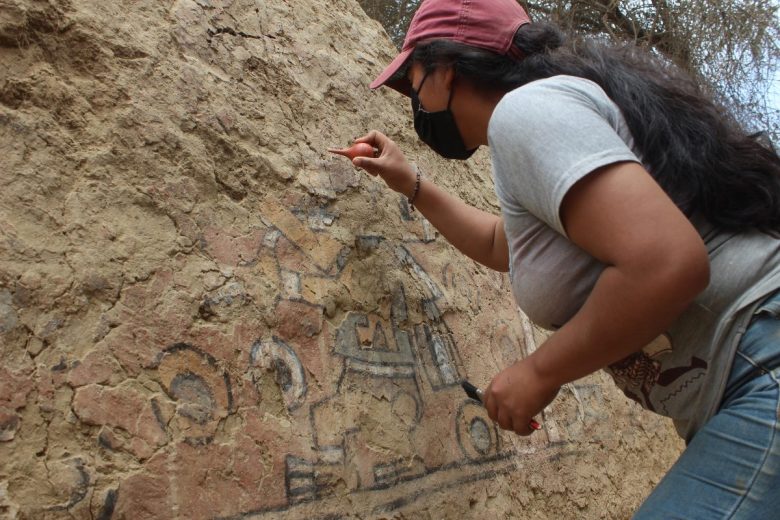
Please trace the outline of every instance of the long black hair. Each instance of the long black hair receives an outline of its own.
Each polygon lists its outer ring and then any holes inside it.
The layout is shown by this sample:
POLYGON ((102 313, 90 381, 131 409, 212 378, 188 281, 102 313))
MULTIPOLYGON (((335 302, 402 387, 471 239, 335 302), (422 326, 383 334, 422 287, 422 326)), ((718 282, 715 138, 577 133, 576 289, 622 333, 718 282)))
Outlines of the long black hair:
POLYGON ((700 214, 721 229, 735 231, 756 229, 780 236, 780 159, 771 145, 747 133, 727 110, 716 103, 692 78, 670 63, 634 45, 616 45, 594 40, 578 41, 567 38, 553 23, 537 22, 522 26, 516 33, 513 44, 525 57, 518 59, 446 40, 435 40, 417 46, 410 61, 421 63, 428 71, 440 65, 454 65, 457 74, 481 88, 506 92, 532 81, 562 74, 582 77, 597 83, 621 110, 646 168, 670 197, 686 215, 700 214))

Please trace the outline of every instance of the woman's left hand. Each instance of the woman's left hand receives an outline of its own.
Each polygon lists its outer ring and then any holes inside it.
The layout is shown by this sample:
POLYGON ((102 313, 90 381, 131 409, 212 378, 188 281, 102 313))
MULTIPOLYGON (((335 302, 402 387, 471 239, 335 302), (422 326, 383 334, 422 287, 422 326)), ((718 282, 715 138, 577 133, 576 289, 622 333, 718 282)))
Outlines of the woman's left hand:
POLYGON ((546 385, 544 381, 534 373, 531 364, 528 360, 520 360, 496 375, 484 392, 483 401, 491 419, 499 424, 502 429, 511 430, 520 435, 526 436, 531 434, 534 430, 530 425, 535 416, 539 414, 556 396, 561 387, 553 385, 546 385))

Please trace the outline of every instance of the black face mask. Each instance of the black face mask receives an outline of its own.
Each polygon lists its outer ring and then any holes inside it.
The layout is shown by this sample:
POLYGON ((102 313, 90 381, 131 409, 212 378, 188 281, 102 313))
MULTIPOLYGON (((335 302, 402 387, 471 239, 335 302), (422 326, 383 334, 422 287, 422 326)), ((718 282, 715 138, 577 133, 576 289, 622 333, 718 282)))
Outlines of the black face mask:
POLYGON ((435 112, 428 112, 421 106, 418 95, 428 74, 426 73, 417 89, 411 88, 410 94, 414 116, 414 127, 421 140, 437 153, 445 158, 463 160, 468 159, 478 148, 467 150, 450 109, 452 92, 450 92, 447 109, 435 112))

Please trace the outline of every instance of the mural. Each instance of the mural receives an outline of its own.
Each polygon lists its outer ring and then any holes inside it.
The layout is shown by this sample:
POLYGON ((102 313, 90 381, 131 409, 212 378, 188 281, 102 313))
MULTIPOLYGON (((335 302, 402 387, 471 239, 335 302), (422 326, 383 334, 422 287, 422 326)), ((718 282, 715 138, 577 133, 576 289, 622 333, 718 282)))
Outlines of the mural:
MULTIPOLYGON (((253 238, 247 254, 229 257, 235 270, 231 281, 204 297, 199 309, 210 307, 206 317, 214 317, 237 302, 250 299, 243 271, 275 272, 281 288, 273 303, 274 312, 286 316, 277 329, 253 338, 243 332, 246 343, 232 345, 243 359, 227 370, 228 359, 217 359, 209 352, 233 352, 210 337, 205 346, 181 341, 165 347, 148 362, 167 397, 169 410, 152 398, 151 410, 166 439, 161 444, 173 443, 174 452, 188 444, 196 460, 208 459, 222 424, 233 414, 251 423, 264 443, 266 463, 252 466, 264 483, 265 500, 224 518, 278 518, 319 502, 321 508, 339 510, 343 494, 371 497, 371 514, 388 513, 427 494, 517 470, 513 455, 558 450, 587 423, 603 417, 592 417, 588 399, 600 399, 599 386, 568 386, 580 405, 566 414, 548 414, 543 418, 547 429, 527 439, 505 439, 479 402, 467 399, 460 386, 461 380, 476 372, 483 377, 525 352, 529 337, 523 338, 522 319, 512 308, 479 319, 492 336, 465 360, 458 339, 469 335, 454 332, 447 315, 470 327, 473 321, 452 312, 452 300, 463 299, 468 307, 480 308, 480 291, 494 293, 485 276, 501 287, 500 274, 480 273, 477 280, 451 261, 437 266, 435 250, 442 244, 425 234, 426 224, 405 214, 402 222, 421 235, 399 243, 380 236, 357 236, 354 248, 343 250, 305 225, 291 211, 273 205, 261 218, 269 225, 253 238), (344 309, 332 325, 321 317, 328 314, 321 297, 331 287, 359 284, 357 264, 376 254, 406 273, 377 308, 369 311, 344 309), (262 399, 238 405, 232 390, 237 379, 262 399), (488 363, 478 361, 483 356, 492 356, 488 363)), ((220 237, 231 236, 229 230, 209 231, 202 236, 199 248, 220 262, 220 237)), ((122 503, 122 488, 134 485, 132 479, 106 497, 107 504, 122 503)))
MULTIPOLYGON (((499 370, 535 349, 534 331, 514 307, 506 275, 494 273, 457 254, 422 216, 381 182, 324 151, 370 129, 381 128, 444 189, 488 211, 497 211, 487 155, 481 150, 465 164, 439 160, 413 133, 408 102, 387 89, 371 92, 365 86, 396 53, 379 24, 369 20, 355 0, 254 1, 250 0, 137 0, 129 10, 123 3, 88 0, 9 0, 0 19, 0 58, 5 76, 0 83, 0 441, 0 517, 45 519, 318 519, 390 517, 485 518, 515 515, 520 507, 535 518, 625 518, 678 450, 657 418, 645 419, 597 375, 567 386, 539 419, 545 428, 524 439, 501 432, 459 386, 462 378, 484 387, 499 370), (608 411, 623 430, 605 425, 608 411)), ((680 383, 676 373, 656 373, 651 360, 622 367, 624 377, 642 376, 680 383)))

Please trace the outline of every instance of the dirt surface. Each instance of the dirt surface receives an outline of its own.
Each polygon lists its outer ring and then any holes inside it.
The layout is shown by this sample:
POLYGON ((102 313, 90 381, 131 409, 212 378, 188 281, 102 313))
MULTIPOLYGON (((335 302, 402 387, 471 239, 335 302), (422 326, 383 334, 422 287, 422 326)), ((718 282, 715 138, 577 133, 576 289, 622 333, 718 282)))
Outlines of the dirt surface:
POLYGON ((538 339, 514 308, 506 275, 491 272, 458 255, 399 195, 325 151, 375 127, 391 135, 429 177, 474 205, 497 212, 486 151, 466 164, 446 163, 419 145, 412 129, 408 101, 391 91, 370 92, 366 85, 394 55, 388 37, 352 0, 240 1, 199 0, 114 2, 79 0, 0 0, 0 516, 13 519, 388 518, 418 519, 481 518, 590 519, 627 517, 677 456, 681 446, 666 421, 637 409, 601 373, 567 386, 541 418, 545 429, 526 439, 500 432, 457 384, 464 377, 484 386, 500 368, 532 350, 538 339))

